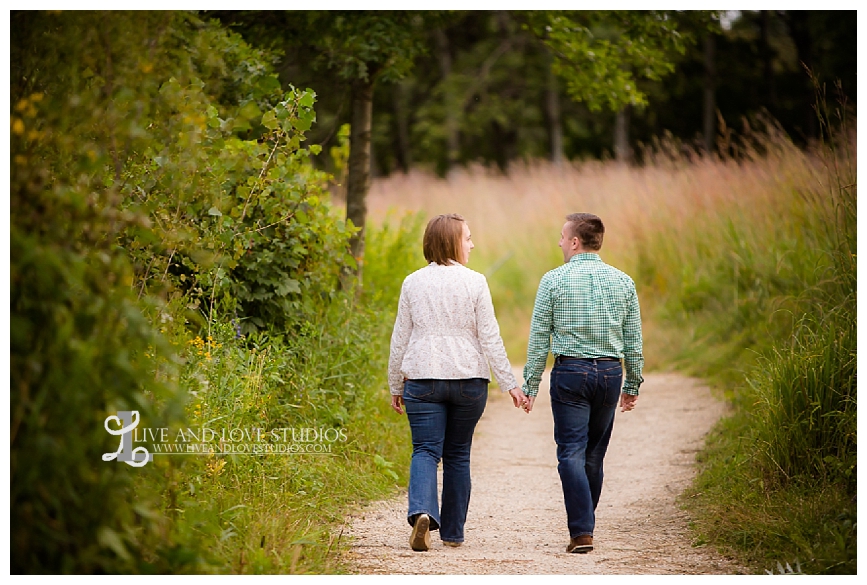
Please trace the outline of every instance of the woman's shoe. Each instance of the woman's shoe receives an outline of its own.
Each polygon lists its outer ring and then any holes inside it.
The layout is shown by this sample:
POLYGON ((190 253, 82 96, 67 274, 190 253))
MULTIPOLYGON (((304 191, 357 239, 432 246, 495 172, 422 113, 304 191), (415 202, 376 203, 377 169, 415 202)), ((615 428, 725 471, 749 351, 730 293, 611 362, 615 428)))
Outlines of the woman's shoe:
POLYGON ((410 545, 413 551, 428 551, 431 545, 430 532, 430 520, 428 514, 419 514, 416 518, 410 538, 410 545))
POLYGON ((444 546, 451 547, 460 547, 462 544, 462 542, 446 541, 442 541, 444 546))

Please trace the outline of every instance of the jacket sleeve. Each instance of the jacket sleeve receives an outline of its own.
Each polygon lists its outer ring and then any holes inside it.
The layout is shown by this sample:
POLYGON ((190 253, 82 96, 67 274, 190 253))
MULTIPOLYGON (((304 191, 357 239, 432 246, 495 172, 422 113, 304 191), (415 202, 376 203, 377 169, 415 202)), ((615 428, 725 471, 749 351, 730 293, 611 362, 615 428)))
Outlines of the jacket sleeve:
POLYGON ((404 356, 407 350, 413 327, 407 292, 407 284, 405 280, 402 286, 398 306, 398 310, 391 339, 388 369, 388 382, 391 395, 401 395, 403 391, 403 375, 401 371, 404 356))
POLYGON ((511 368, 501 336, 496 318, 489 288, 486 279, 482 276, 480 289, 475 307, 478 339, 485 357, 502 391, 506 392, 518 386, 517 382, 511 368))

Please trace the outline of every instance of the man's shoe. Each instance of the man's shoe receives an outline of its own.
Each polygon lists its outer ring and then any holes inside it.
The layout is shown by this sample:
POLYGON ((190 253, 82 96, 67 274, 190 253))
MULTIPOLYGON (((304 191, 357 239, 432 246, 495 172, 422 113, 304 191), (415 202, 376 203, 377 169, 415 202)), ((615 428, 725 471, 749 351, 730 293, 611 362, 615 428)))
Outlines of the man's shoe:
POLYGON ((587 553, 593 550, 593 537, 589 535, 581 535, 583 536, 572 537, 569 544, 566 549, 566 553, 587 553))
POLYGON ((430 532, 430 520, 428 514, 419 514, 416 518, 410 538, 410 545, 413 551, 428 551, 431 545, 430 532))
POLYGON ((444 546, 451 547, 460 547, 462 544, 462 542, 448 541, 442 541, 444 546))

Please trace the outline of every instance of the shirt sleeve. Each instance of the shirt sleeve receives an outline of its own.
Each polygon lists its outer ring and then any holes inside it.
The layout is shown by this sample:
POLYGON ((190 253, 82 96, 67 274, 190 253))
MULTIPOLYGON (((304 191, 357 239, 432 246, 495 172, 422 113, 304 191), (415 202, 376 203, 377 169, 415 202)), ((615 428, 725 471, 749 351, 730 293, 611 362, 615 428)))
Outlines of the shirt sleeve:
POLYGON ((551 344, 551 337, 553 330, 553 306, 551 277, 549 272, 542 279, 539 286, 532 315, 526 362, 523 373, 524 380, 523 391, 527 396, 536 396, 538 392, 551 344))
POLYGON ((633 284, 623 327, 625 380, 622 392, 632 395, 639 395, 639 387, 643 381, 642 373, 644 362, 642 350, 643 346, 640 310, 637 294, 633 284))
POLYGON ((518 386, 517 382, 511 368, 501 336, 496 318, 489 288, 486 279, 482 278, 482 284, 476 305, 476 312, 477 334, 484 355, 502 391, 506 392, 518 386))
POLYGON ((405 279, 401 289, 396 319, 391 339, 388 367, 388 382, 391 395, 401 395, 403 391, 403 375, 401 371, 404 356, 407 350, 413 327, 409 303, 407 296, 407 284, 405 279))

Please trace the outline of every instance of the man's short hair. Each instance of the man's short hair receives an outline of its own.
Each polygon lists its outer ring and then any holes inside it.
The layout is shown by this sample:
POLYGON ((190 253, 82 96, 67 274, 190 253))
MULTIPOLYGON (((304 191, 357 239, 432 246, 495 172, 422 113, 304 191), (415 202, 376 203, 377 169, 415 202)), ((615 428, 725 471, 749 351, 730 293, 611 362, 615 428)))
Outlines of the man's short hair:
POLYGON ((571 224, 569 229, 572 237, 578 237, 584 249, 598 251, 602 246, 605 229, 602 221, 598 216, 588 213, 574 213, 566 216, 567 221, 571 224))
POLYGON ((458 262, 462 236, 464 219, 460 214, 444 214, 432 218, 428 223, 423 236, 423 251, 425 259, 429 262, 435 262, 441 265, 449 265, 451 259, 458 262))

